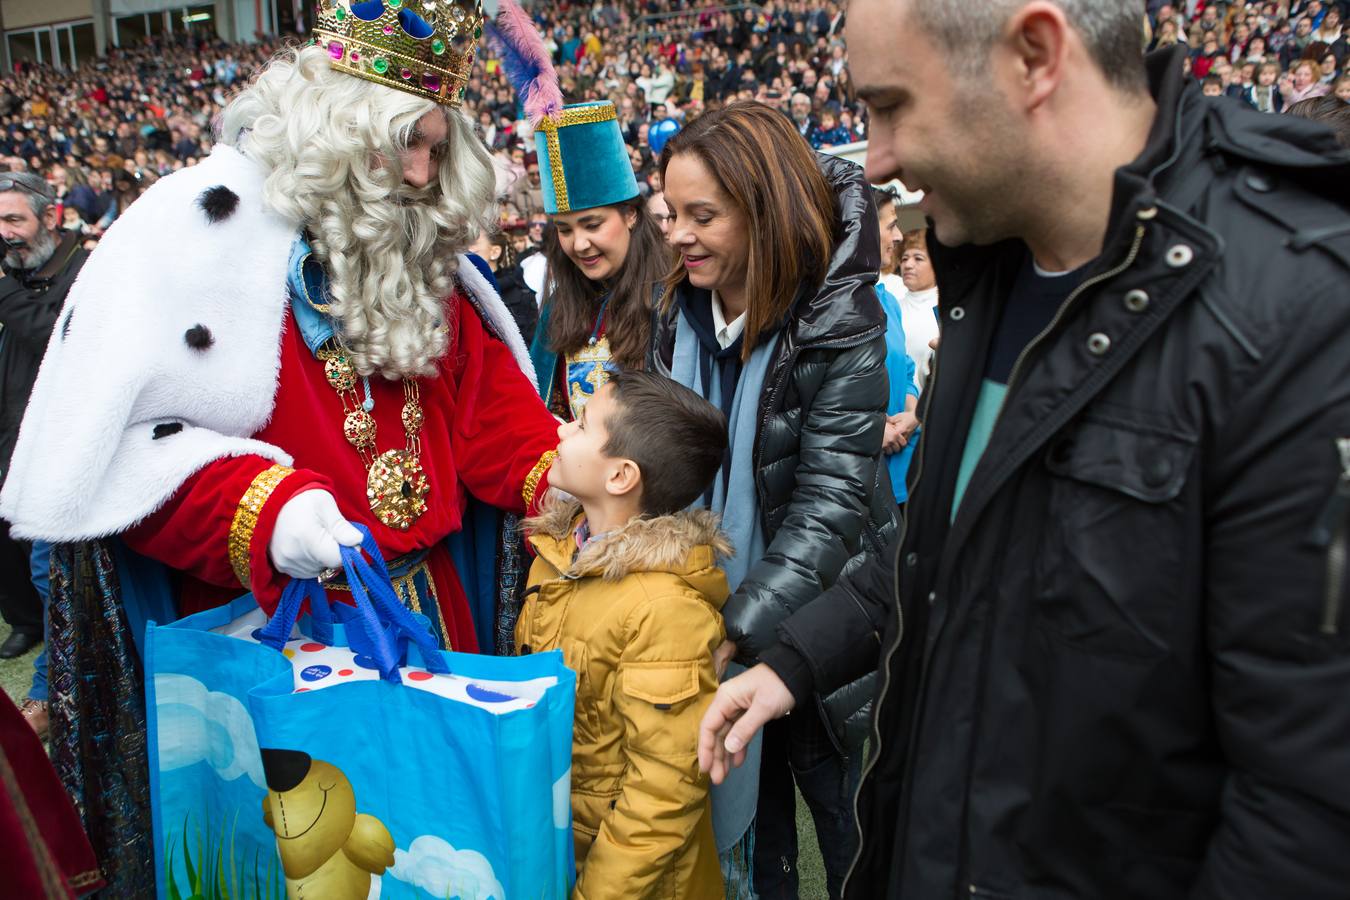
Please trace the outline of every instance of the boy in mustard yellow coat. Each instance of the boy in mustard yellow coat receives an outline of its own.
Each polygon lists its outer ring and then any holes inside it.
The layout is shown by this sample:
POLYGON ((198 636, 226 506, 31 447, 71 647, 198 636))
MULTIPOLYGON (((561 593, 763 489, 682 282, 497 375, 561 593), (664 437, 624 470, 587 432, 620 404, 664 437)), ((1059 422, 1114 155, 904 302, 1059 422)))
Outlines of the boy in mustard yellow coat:
POLYGON ((718 685, 712 654, 725 637, 719 611, 729 592, 717 559, 732 551, 711 513, 684 509, 702 496, 720 468, 727 441, 725 420, 717 409, 681 385, 649 372, 615 372, 588 402, 578 420, 560 426, 558 455, 549 471, 549 484, 577 498, 553 503, 526 525, 535 555, 526 600, 514 633, 520 653, 559 649, 578 676, 574 738, 572 805, 577 868, 576 898, 717 898, 723 889, 711 819, 707 776, 699 772, 696 753, 699 722, 718 685))

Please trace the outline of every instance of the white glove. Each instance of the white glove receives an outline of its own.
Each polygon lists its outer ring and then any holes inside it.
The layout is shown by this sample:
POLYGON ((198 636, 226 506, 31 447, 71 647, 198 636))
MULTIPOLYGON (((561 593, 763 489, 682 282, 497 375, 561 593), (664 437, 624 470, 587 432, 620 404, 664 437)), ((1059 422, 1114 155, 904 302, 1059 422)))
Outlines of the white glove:
POLYGON ((362 540, 362 534, 343 517, 333 496, 325 490, 314 489, 301 492, 286 502, 278 515, 268 550, 274 568, 294 578, 315 578, 328 569, 342 566, 340 546, 358 546, 362 540))

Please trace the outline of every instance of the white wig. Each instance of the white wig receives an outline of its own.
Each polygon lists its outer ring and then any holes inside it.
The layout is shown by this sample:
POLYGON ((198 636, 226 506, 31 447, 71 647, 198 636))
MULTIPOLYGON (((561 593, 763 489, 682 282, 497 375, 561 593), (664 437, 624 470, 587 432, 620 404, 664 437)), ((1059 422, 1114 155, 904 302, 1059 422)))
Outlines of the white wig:
POLYGON ((314 250, 329 274, 331 310, 358 372, 392 378, 434 374, 436 361, 447 352, 455 324, 447 304, 457 257, 487 223, 495 191, 494 172, 489 154, 463 115, 411 94, 332 70, 326 49, 314 46, 281 52, 246 90, 229 103, 220 120, 220 137, 267 169, 264 198, 278 213, 303 223, 314 250), (439 177, 422 190, 405 185, 399 160, 420 117, 438 108, 446 113, 449 136, 439 155, 439 177))

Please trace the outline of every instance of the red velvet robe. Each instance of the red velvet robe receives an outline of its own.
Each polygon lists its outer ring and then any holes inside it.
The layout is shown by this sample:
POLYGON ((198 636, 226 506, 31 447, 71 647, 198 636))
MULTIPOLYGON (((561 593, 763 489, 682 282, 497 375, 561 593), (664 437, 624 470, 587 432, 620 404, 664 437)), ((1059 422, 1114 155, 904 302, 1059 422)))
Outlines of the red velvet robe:
POLYGON ((78 815, 35 733, 7 697, 0 696, 0 874, 4 897, 55 900, 87 895, 105 882, 78 815))
MULTIPOLYGON (((266 458, 248 456, 215 460, 184 483, 167 504, 123 536, 132 549, 185 573, 179 612, 187 614, 227 602, 242 592, 235 567, 243 568, 242 553, 232 563, 229 549, 232 527, 237 538, 248 530, 236 515, 247 496, 264 499, 246 543, 248 583, 260 606, 271 614, 289 577, 273 570, 267 552, 278 511, 294 494, 317 486, 332 492, 343 515, 370 528, 386 559, 432 547, 428 562, 451 649, 471 652, 478 649, 466 599, 443 540, 459 530, 468 494, 508 512, 527 513, 527 501, 542 500, 547 487, 547 453, 557 446, 557 425, 507 347, 487 333, 471 302, 458 293, 447 302, 455 304, 458 323, 452 347, 440 363, 437 377, 417 379, 426 422, 420 432, 421 462, 429 481, 428 509, 406 532, 388 527, 377 521, 366 500, 367 468, 343 434, 344 411, 340 395, 327 383, 323 366, 306 345, 289 310, 282 327, 280 372, 272 420, 254 436, 293 455, 294 471, 276 470, 266 458), (526 489, 532 472, 538 479, 535 489, 526 489)), ((375 455, 406 446, 401 417, 404 399, 402 382, 370 377, 377 426, 375 455)))

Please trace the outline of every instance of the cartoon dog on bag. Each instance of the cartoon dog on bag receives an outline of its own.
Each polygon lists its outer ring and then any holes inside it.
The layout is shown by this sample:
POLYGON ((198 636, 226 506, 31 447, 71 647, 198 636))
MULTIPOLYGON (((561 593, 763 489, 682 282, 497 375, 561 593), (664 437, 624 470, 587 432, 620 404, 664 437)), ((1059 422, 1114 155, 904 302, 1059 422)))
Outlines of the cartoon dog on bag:
POLYGON ((363 900, 378 895, 379 878, 394 862, 395 844, 386 826, 374 816, 357 813, 353 788, 343 772, 331 764, 298 751, 263 748, 261 752, 268 793, 263 802, 263 819, 276 835, 290 900, 363 900))

